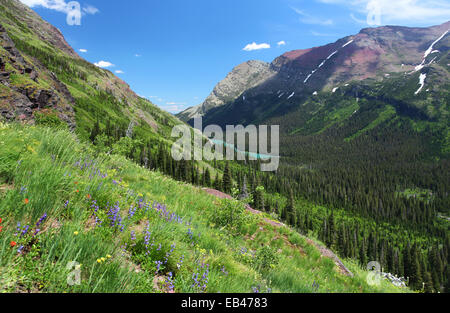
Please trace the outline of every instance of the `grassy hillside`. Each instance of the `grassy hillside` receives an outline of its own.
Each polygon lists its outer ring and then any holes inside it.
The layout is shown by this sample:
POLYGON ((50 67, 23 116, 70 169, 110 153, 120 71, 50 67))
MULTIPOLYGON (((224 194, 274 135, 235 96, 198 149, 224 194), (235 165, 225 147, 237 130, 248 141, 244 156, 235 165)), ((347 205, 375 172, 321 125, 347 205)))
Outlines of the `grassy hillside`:
MULTIPOLYGON (((2 8, 0 12, 0 23, 6 30, 5 40, 0 41, 0 59, 5 65, 5 70, 10 74, 8 82, 9 88, 1 89, 1 97, 7 93, 15 93, 17 98, 25 94, 32 101, 31 93, 43 90, 49 93, 55 94, 55 104, 44 103, 45 109, 43 113, 51 117, 55 116, 64 121, 61 108, 72 107, 74 111, 70 117, 76 121, 76 131, 80 138, 87 139, 98 120, 98 125, 101 129, 113 124, 110 136, 119 138, 124 136, 130 124, 134 124, 133 131, 133 139, 141 140, 143 145, 150 139, 160 140, 164 138, 169 138, 172 127, 180 122, 170 114, 158 108, 149 101, 135 94, 126 83, 107 70, 99 68, 79 57, 67 43, 61 33, 55 28, 41 19, 36 13, 18 1, 12 0, 0 0, 2 8), (8 50, 13 45, 13 54, 8 50)), ((0 109, 9 107, 14 99, 11 95, 9 98, 0 97, 0 109)), ((34 120, 37 112, 42 112, 43 107, 32 107, 34 120)), ((13 106, 10 110, 15 111, 13 106)))
POLYGON ((366 281, 367 273, 352 262, 344 262, 356 276, 350 277, 341 274, 332 260, 321 256, 316 247, 297 233, 286 227, 277 228, 266 221, 263 215, 254 215, 244 210, 243 204, 233 200, 220 200, 194 187, 177 182, 159 173, 146 170, 118 155, 93 157, 93 146, 78 142, 75 136, 67 131, 0 123, 0 215, 2 228, 0 234, 0 284, 2 292, 257 292, 404 292, 384 280, 380 286, 369 286, 366 281), (77 268, 81 270, 81 284, 73 286, 67 284, 68 275, 77 268), (78 262, 72 268, 67 265, 73 261, 78 262))

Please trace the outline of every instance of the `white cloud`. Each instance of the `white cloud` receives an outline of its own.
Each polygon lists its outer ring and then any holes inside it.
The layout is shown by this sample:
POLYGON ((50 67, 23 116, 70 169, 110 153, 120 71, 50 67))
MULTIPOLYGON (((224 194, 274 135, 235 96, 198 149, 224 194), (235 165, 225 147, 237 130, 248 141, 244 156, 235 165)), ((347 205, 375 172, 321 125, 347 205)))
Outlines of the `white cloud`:
POLYGON ((86 49, 79 49, 79 52, 86 53, 89 51, 86 49))
MULTIPOLYGON (((67 2, 64 0, 20 0, 21 2, 30 7, 42 7, 60 12, 66 13, 66 14, 71 10, 71 6, 67 5, 71 1, 67 2)), ((88 5, 82 9, 86 14, 90 14, 92 15, 98 13, 99 11, 98 9, 90 5, 88 5)))
POLYGON ((265 43, 259 44, 258 44, 255 42, 252 43, 247 45, 242 49, 245 51, 252 51, 256 50, 267 49, 271 48, 270 44, 265 43))
POLYGON ((135 57, 141 57, 143 55, 137 54, 135 54, 135 57))
POLYGON ((365 20, 357 18, 352 12, 350 15, 351 19, 355 21, 355 22, 361 24, 365 24, 363 25, 367 24, 367 20, 365 18, 365 20))
POLYGON ((63 0, 20 0, 21 2, 30 7, 36 7, 41 6, 48 9, 55 10, 61 12, 67 13, 68 12, 68 8, 67 3, 63 0))
POLYGON ((279 46, 283 46, 286 45, 286 42, 284 41, 280 41, 276 44, 279 46))
POLYGON ((162 102, 165 100, 163 99, 159 96, 150 96, 146 98, 150 99, 149 100, 158 102, 162 102))
POLYGON ((185 108, 185 104, 175 104, 171 105, 162 105, 161 108, 170 113, 178 113, 184 110, 185 108))
POLYGON ((118 74, 123 74, 125 73, 121 70, 116 70, 115 73, 118 74))
POLYGON ((319 32, 313 31, 311 31, 311 33, 313 36, 322 37, 335 37, 338 35, 332 34, 319 32))
POLYGON ((91 5, 87 5, 87 6, 83 8, 83 12, 87 13, 85 14, 89 14, 93 15, 99 12, 99 11, 100 10, 95 7, 91 5))
POLYGON ((334 24, 333 20, 331 19, 327 19, 310 15, 297 8, 293 7, 292 8, 295 12, 301 16, 299 20, 303 23, 308 24, 319 25, 326 26, 330 26, 334 24))
POLYGON ((353 14, 351 15, 352 19, 359 23, 363 22, 367 24, 367 16, 372 10, 370 8, 378 7, 380 10, 382 24, 401 24, 410 23, 413 21, 416 23, 439 24, 448 21, 450 14, 450 2, 447 0, 391 0, 316 0, 316 1, 328 4, 342 5, 348 7, 355 12, 362 14, 364 15, 360 17, 357 17, 353 14))
POLYGON ((166 102, 166 105, 186 105, 186 103, 184 102, 166 102))
POLYGON ((93 64, 96 66, 102 68, 106 68, 115 66, 115 65, 109 62, 105 61, 100 61, 96 63, 93 64))

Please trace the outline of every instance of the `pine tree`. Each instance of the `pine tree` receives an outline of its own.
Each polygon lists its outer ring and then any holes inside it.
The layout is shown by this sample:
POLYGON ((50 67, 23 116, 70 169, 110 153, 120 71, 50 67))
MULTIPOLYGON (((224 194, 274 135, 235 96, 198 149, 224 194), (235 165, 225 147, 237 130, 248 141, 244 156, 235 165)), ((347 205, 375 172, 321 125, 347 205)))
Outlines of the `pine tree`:
POLYGON ((426 271, 424 274, 425 292, 428 293, 433 293, 435 291, 434 288, 434 287, 431 274, 429 273, 431 272, 426 271))
POLYGON ((327 224, 328 224, 326 243, 327 247, 330 248, 334 245, 335 241, 335 226, 334 213, 332 212, 329 217, 328 220, 327 224))
POLYGON ((98 117, 97 118, 96 123, 94 125, 93 129, 91 131, 90 137, 90 141, 93 143, 95 143, 95 139, 100 133, 100 127, 98 117))
POLYGON ((410 278, 413 274, 412 273, 412 261, 411 250, 411 246, 408 244, 404 251, 403 256, 404 275, 406 278, 410 278))
POLYGON ((230 192, 231 194, 232 185, 232 181, 231 174, 229 166, 229 164, 227 161, 223 175, 223 183, 222 187, 224 192, 229 194, 230 192))
POLYGON ((210 172, 208 168, 207 167, 204 173, 204 179, 205 183, 204 181, 205 186, 210 187, 211 185, 211 176, 210 172))
POLYGON ((442 275, 444 271, 443 263, 442 262, 439 251, 439 247, 436 245, 434 245, 430 253, 430 260, 429 262, 431 266, 432 272, 432 277, 434 282, 434 286, 436 290, 440 290, 440 284, 442 280, 442 275))
POLYGON ((365 246, 365 239, 363 238, 361 243, 360 245, 359 258, 362 265, 365 266, 368 264, 367 256, 365 246))
POLYGON ((422 271, 420 261, 420 257, 421 259, 419 248, 416 242, 413 246, 411 254, 411 272, 410 283, 414 288, 418 290, 422 288, 423 277, 422 276, 422 271))
POLYGON ((289 188, 289 194, 288 201, 284 209, 283 215, 285 220, 286 220, 286 223, 290 225, 295 225, 296 221, 296 215, 294 205, 294 197, 293 192, 291 188, 289 188))
POLYGON ((219 174, 217 172, 214 182, 214 189, 221 191, 220 190, 222 189, 221 182, 219 178, 219 174))
POLYGON ((141 147, 140 158, 140 162, 141 166, 147 167, 147 164, 148 162, 146 149, 145 147, 141 147))
POLYGON ((244 200, 248 198, 249 198, 249 196, 247 188, 247 180, 245 175, 243 181, 243 182, 240 195, 239 196, 239 200, 244 200))
POLYGON ((446 276, 445 274, 446 279, 445 284, 444 286, 445 290, 446 293, 450 293, 450 266, 447 265, 446 276))
POLYGON ((151 151, 151 147, 149 144, 147 151, 147 167, 148 169, 152 169, 154 168, 151 151))
POLYGON ((371 231, 369 235, 368 242, 368 255, 369 261, 374 261, 378 260, 378 256, 377 241, 376 235, 371 231))

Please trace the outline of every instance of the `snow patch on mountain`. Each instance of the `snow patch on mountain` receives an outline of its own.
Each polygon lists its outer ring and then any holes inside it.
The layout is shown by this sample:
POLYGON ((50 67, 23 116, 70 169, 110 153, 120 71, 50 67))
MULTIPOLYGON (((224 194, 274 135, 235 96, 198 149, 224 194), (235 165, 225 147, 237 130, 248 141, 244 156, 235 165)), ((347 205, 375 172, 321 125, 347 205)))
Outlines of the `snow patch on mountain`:
POLYGON ((419 78, 419 85, 421 85, 419 89, 415 92, 415 95, 419 94, 423 88, 425 84, 425 80, 427 76, 426 74, 421 74, 419 78))
POLYGON ((319 66, 308 75, 304 81, 305 85, 306 83, 314 73, 324 65, 325 65, 326 61, 330 60, 337 52, 338 54, 338 50, 335 51, 326 58, 319 66))
POLYGON ((334 51, 330 56, 328 56, 326 60, 328 60, 332 57, 337 53, 338 53, 338 51, 334 51))
MULTIPOLYGON (((449 30, 448 30, 437 39, 437 40, 433 42, 429 48, 425 51, 422 62, 421 64, 415 67, 415 72, 419 71, 425 67, 426 65, 425 63, 428 56, 433 53, 440 52, 437 50, 433 50, 434 46, 448 34, 449 30)), ((432 63, 434 60, 428 64, 428 65, 432 63)))
POLYGON ((424 59, 430 54, 432 53, 434 45, 438 43, 441 40, 448 34, 449 30, 447 30, 444 34, 439 37, 436 41, 431 44, 431 45, 425 53, 424 55, 424 59))
POLYGON ((354 40, 350 40, 350 41, 343 45, 342 48, 343 48, 347 46, 353 42, 354 42, 354 40))
POLYGON ((294 92, 286 99, 288 99, 292 98, 295 94, 295 92, 294 92))
POLYGON ((305 80, 304 79, 304 83, 306 83, 312 75, 313 74, 309 74, 305 80))

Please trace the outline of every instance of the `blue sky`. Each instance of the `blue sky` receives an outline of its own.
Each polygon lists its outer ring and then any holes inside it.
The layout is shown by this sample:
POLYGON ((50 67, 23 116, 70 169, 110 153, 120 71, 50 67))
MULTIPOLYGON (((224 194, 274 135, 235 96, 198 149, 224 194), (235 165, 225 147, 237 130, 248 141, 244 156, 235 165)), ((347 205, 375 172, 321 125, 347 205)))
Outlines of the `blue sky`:
POLYGON ((137 94, 146 97, 165 110, 174 113, 202 102, 212 90, 216 83, 223 79, 233 67, 243 62, 254 59, 270 62, 275 58, 287 51, 322 45, 358 32, 362 28, 377 24, 385 25, 428 26, 439 24, 450 20, 450 3, 446 0, 236 0, 133 0, 123 1, 97 0, 79 1, 81 12, 81 25, 68 25, 67 20, 68 9, 66 0, 20 0, 30 6, 46 20, 60 29, 71 46, 86 60, 111 70, 128 83, 137 94))

